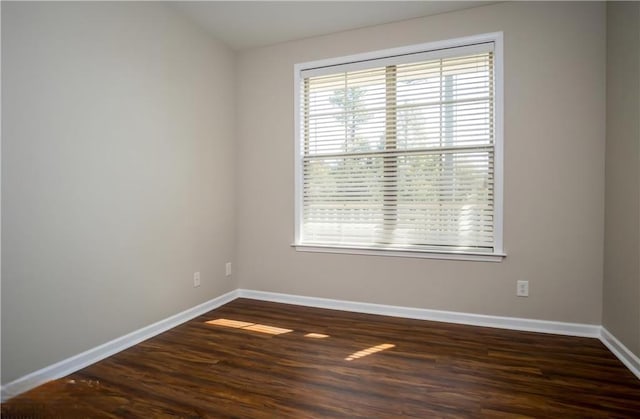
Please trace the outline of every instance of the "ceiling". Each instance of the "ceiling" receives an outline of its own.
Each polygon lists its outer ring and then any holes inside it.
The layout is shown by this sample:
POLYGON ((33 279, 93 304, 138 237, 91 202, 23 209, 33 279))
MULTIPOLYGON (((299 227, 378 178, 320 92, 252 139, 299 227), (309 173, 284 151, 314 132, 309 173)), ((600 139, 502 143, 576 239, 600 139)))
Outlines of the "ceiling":
POLYGON ((496 2, 490 1, 173 1, 166 4, 186 15, 213 35, 233 49, 238 50, 263 46, 293 40, 414 18, 480 6, 496 2))

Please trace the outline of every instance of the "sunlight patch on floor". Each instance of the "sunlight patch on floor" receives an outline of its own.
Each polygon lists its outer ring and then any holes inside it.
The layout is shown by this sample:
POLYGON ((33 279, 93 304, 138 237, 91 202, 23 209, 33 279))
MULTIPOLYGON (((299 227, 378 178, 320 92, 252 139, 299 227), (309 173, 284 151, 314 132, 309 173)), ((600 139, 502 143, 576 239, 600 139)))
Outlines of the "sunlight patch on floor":
POLYGON ((345 360, 349 361, 364 357, 375 353, 389 349, 395 347, 395 345, 386 343, 387 344, 382 344, 365 349, 354 353, 348 356, 345 360))
POLYGON ((293 331, 292 329, 288 329, 272 326, 261 324, 225 319, 222 318, 220 319, 211 320, 204 323, 211 325, 228 327, 248 330, 263 333, 274 335, 278 335, 288 333, 293 331))
POLYGON ((303 336, 306 336, 304 337, 319 339, 325 338, 329 337, 329 335, 317 333, 309 333, 303 336))

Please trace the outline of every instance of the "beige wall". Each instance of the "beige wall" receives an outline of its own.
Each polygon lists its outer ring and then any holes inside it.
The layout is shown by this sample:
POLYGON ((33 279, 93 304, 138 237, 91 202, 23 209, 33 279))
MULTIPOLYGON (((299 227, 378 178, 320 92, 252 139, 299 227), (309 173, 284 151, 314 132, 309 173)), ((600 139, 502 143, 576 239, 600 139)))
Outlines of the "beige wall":
POLYGON ((610 2, 607 7, 607 119, 605 247, 603 301, 603 325, 636 355, 640 356, 640 144, 640 2, 610 2))
POLYGON ((234 258, 233 123, 233 53, 161 4, 144 3, 2 3, 2 383, 6 382, 196 305, 237 287, 235 281, 224 277, 224 263, 234 258), (202 287, 192 288, 192 272, 202 272, 202 287))
POLYGON ((237 247, 239 285, 244 288, 339 299, 466 312, 596 324, 601 324, 603 255, 605 111, 605 7, 602 3, 559 3, 515 2, 505 3, 276 45, 239 53, 237 64, 238 138, 236 175, 238 180, 237 247), (292 250, 294 196, 293 67, 295 63, 495 31, 504 31, 505 65, 505 199, 504 242, 508 256, 503 263, 492 263, 307 253, 292 250), (530 280, 530 298, 519 298, 515 296, 516 280, 530 280))

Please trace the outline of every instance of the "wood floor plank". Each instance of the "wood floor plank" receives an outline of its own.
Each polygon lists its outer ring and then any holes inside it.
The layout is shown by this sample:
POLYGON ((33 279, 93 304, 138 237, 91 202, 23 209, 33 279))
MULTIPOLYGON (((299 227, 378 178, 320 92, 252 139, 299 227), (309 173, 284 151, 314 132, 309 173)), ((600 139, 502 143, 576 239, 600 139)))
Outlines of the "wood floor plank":
POLYGON ((640 381, 596 339, 560 336, 343 312, 243 299, 239 299, 162 334, 59 380, 48 383, 2 404, 2 418, 88 417, 93 418, 370 418, 429 417, 460 418, 601 417, 640 418, 640 381))

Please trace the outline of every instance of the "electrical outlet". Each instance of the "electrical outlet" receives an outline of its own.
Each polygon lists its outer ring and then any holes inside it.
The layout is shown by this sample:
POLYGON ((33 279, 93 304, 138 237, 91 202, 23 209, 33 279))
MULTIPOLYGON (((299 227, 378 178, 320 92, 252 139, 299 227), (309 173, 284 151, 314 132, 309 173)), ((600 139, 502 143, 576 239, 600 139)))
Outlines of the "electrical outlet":
POLYGON ((517 291, 516 295, 520 297, 528 297, 529 295, 529 282, 525 280, 518 280, 517 283, 517 291))
POLYGON ((231 276, 232 272, 232 266, 231 262, 227 262, 225 265, 225 275, 227 276, 231 276))
POLYGON ((199 287, 201 283, 200 276, 200 272, 195 272, 193 275, 193 286, 195 287, 199 287))

